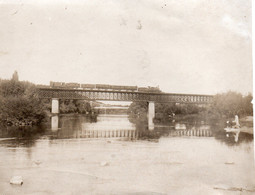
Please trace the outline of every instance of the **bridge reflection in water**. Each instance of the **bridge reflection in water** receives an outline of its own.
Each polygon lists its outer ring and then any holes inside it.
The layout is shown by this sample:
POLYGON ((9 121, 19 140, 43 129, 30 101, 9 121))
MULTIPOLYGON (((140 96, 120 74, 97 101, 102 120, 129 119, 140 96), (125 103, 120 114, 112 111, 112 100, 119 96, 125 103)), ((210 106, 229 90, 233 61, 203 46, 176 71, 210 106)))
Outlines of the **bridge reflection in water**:
MULTIPOLYGON (((141 132, 138 130, 114 130, 110 131, 108 130, 104 131, 100 130, 84 130, 86 131, 81 131, 78 133, 77 131, 76 137, 81 138, 126 138, 137 139, 146 135, 145 131, 141 132)), ((168 136, 180 137, 185 136, 208 137, 212 137, 213 135, 211 130, 180 130, 182 131, 169 130, 169 132, 168 136)), ((146 133, 151 134, 150 130, 146 133)))
POLYGON ((75 134, 80 138, 123 138, 137 138, 138 136, 137 131, 135 130, 105 130, 107 131, 99 130, 85 130, 83 131, 79 131, 79 133, 75 134))
POLYGON ((53 116, 51 118, 51 130, 53 131, 57 131, 59 128, 59 116, 57 115, 53 116))
POLYGON ((135 125, 129 122, 127 116, 121 116, 107 115, 99 116, 97 122, 90 122, 85 120, 84 121, 85 117, 72 117, 74 118, 66 117, 61 118, 57 115, 51 118, 51 129, 53 132, 57 132, 57 137, 60 138, 128 138, 132 140, 135 139, 141 139, 149 137, 151 139, 158 138, 164 136, 177 137, 188 136, 205 137, 209 137, 213 136, 212 132, 209 126, 205 125, 201 125, 197 128, 193 127, 189 129, 187 129, 186 125, 181 125, 177 122, 175 126, 158 126, 152 131, 147 130, 135 127, 135 125))
POLYGON ((180 130, 170 131, 170 134, 168 135, 173 136, 190 136, 205 137, 212 137, 213 135, 211 130, 205 129, 194 129, 190 130, 180 130))

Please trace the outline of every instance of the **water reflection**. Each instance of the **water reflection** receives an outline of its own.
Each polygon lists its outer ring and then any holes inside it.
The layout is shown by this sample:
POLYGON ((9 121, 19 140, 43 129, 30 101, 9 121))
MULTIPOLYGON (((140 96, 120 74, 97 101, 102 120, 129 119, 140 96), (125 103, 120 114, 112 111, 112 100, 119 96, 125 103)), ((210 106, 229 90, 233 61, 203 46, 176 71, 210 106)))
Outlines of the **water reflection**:
POLYGON ((105 130, 107 131, 101 130, 83 130, 81 131, 77 131, 81 134, 77 134, 77 138, 115 138, 113 137, 118 138, 124 137, 129 138, 137 138, 137 131, 135 130, 105 130))
POLYGON ((127 115, 99 115, 96 123, 91 122, 87 123, 82 123, 82 129, 85 130, 92 130, 92 131, 96 130, 100 131, 101 130, 109 130, 107 131, 114 130, 135 130, 135 125, 131 123, 127 120, 127 115))
MULTIPOLYGON (((77 116, 61 116, 60 119, 59 125, 57 128, 56 125, 55 120, 57 121, 57 119, 52 119, 51 129, 60 129, 56 133, 54 137, 58 139, 67 138, 84 138, 117 137, 125 137, 134 138, 136 133, 135 132, 135 126, 127 120, 127 116, 123 115, 119 116, 113 115, 99 115, 96 122, 87 117, 79 115, 77 116)), ((54 116, 57 117, 59 116, 54 116)))
POLYGON ((4 145, 7 147, 23 147, 21 146, 27 147, 31 147, 35 144, 36 140, 40 138, 44 135, 46 130, 46 126, 42 125, 43 126, 34 126, 12 127, 6 127, 0 126, 0 145, 4 145))
POLYGON ((53 131, 57 131, 59 127, 59 117, 57 114, 56 116, 52 116, 51 119, 51 130, 53 131))
POLYGON ((175 129, 178 130, 184 130, 185 129, 186 131, 186 125, 185 124, 177 123, 175 125, 175 129))
POLYGON ((205 137, 211 137, 213 134, 211 130, 203 129, 192 129, 190 130, 184 130, 170 131, 170 135, 173 136, 190 136, 205 137))
POLYGON ((130 122, 127 115, 99 115, 96 120, 92 119, 92 118, 80 115, 64 115, 60 116, 56 115, 51 118, 50 122, 50 126, 32 127, 23 127, 19 128, 13 127, 2 127, 0 133, 0 144, 7 144, 7 146, 25 146, 30 147, 35 143, 37 139, 43 139, 41 138, 52 139, 85 138, 87 139, 94 138, 127 138, 127 140, 157 140, 162 137, 213 137, 217 140, 230 146, 237 145, 243 142, 251 142, 253 139, 253 135, 241 132, 225 132, 222 123, 217 123, 207 124, 209 123, 194 120, 172 121, 165 124, 155 124, 155 127, 153 131, 149 131, 145 123, 141 123, 137 122, 136 124, 130 122), (5 138, 16 138, 14 139, 7 139, 5 138))
POLYGON ((0 176, 0 189, 6 189, 3 194, 29 194, 39 191, 54 194, 63 194, 67 193, 74 194, 91 194, 91 190, 97 194, 122 194, 128 190, 127 194, 136 194, 148 188, 150 192, 143 192, 149 194, 163 189, 169 192, 179 189, 176 194, 188 194, 190 187, 198 189, 195 194, 216 194, 214 187, 222 183, 226 188, 235 187, 243 189, 254 189, 254 168, 252 162, 253 146, 252 142, 253 136, 240 132, 236 143, 234 135, 231 131, 227 137, 221 122, 211 124, 186 121, 179 121, 162 124, 155 124, 155 129, 150 131, 144 127, 142 123, 135 125, 129 122, 127 116, 99 116, 97 122, 87 117, 79 115, 65 115, 49 120, 49 126, 24 128, 17 129, 8 127, 0 129, 0 150, 3 157, 0 163, 2 168, 0 176), (7 184, 12 174, 22 176, 25 180, 25 185, 19 188, 7 184), (189 183, 189 188, 182 192, 183 183, 189 183), (169 185, 169 181, 174 181, 173 185, 169 185), (201 193, 201 187, 207 189, 201 193), (106 188, 110 191, 105 193, 106 188), (150 185, 155 183, 159 185, 150 185), (175 180, 172 178, 180 178, 175 180))

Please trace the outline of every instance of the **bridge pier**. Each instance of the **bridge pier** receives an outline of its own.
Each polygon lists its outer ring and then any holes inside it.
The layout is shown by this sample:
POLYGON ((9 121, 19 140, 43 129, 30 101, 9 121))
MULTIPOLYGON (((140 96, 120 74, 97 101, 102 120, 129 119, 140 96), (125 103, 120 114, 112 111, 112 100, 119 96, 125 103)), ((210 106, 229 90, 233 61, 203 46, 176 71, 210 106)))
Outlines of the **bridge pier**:
POLYGON ((51 118, 51 130, 53 131, 57 131, 59 127, 59 116, 57 115, 53 116, 51 118))
POLYGON ((59 99, 57 98, 53 98, 52 101, 52 114, 58 114, 59 112, 59 99))
POLYGON ((148 126, 149 130, 154 130, 154 124, 153 120, 155 116, 155 102, 148 102, 148 126))

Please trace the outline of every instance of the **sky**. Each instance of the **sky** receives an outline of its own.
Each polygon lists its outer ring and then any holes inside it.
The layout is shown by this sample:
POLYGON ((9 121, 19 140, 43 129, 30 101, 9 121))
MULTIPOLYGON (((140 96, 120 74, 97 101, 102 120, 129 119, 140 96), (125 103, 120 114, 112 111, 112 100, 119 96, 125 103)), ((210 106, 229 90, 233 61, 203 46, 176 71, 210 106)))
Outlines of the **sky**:
POLYGON ((8 80, 17 69, 20 80, 26 80, 38 84, 47 84, 51 81, 84 83, 147 86, 159 86, 162 91, 171 93, 212 94, 226 92, 230 90, 246 94, 252 90, 251 0, 143 0, 86 0, 82 1, 74 0, 43 1, 19 0, 6 1, 0 0, 0 78, 8 80))

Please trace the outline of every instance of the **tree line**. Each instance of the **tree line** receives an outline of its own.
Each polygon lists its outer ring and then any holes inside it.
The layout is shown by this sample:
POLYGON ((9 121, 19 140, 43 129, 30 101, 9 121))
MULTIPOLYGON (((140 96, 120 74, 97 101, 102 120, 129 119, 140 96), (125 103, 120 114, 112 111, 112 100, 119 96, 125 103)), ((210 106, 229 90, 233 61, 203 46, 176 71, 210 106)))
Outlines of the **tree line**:
MULTIPOLYGON (((43 100, 38 98, 38 92, 35 84, 24 81, 18 81, 18 75, 14 73, 12 80, 0 80, 0 122, 11 125, 30 124, 40 124, 50 114, 51 108, 51 100, 43 100)), ((173 117, 196 115, 209 118, 224 118, 222 117, 230 118, 235 116, 233 115, 239 115, 239 117, 253 115, 253 108, 251 102, 253 98, 252 93, 244 96, 240 93, 229 91, 229 92, 217 94, 215 95, 211 104, 205 106, 194 104, 180 104, 172 103, 164 104, 155 102, 155 121, 161 122, 173 117)), ((94 111, 89 102, 82 100, 62 100, 60 103, 60 113, 73 113, 92 114, 94 111)), ((147 102, 133 102, 130 106, 127 112, 132 123, 138 120, 141 122, 147 122, 147 112, 148 107, 147 102)))
MULTIPOLYGON (((169 121, 169 118, 175 118, 189 116, 198 116, 202 118, 215 118, 213 119, 222 118, 233 118, 236 114, 240 117, 247 116, 253 116, 253 107, 251 102, 253 98, 252 94, 247 94, 249 95, 244 96, 240 93, 229 91, 230 92, 216 94, 213 99, 212 103, 207 105, 192 104, 172 103, 159 103, 155 102, 155 121, 160 122, 169 121)), ((128 110, 128 114, 131 122, 134 122, 138 120, 141 122, 147 120, 147 116, 148 108, 147 102, 133 102, 130 106, 128 110)))
MULTIPOLYGON (((30 125, 37 125, 44 121, 50 114, 51 110, 51 100, 47 99, 39 99, 38 95, 38 91, 35 84, 29 82, 23 81, 18 81, 18 76, 14 74, 13 78, 10 80, 4 80, 0 79, 0 123, 3 124, 19 126, 30 125)), ((73 113, 92 114, 93 110, 90 105, 87 101, 79 100, 65 100, 60 102, 60 113, 73 113)))

